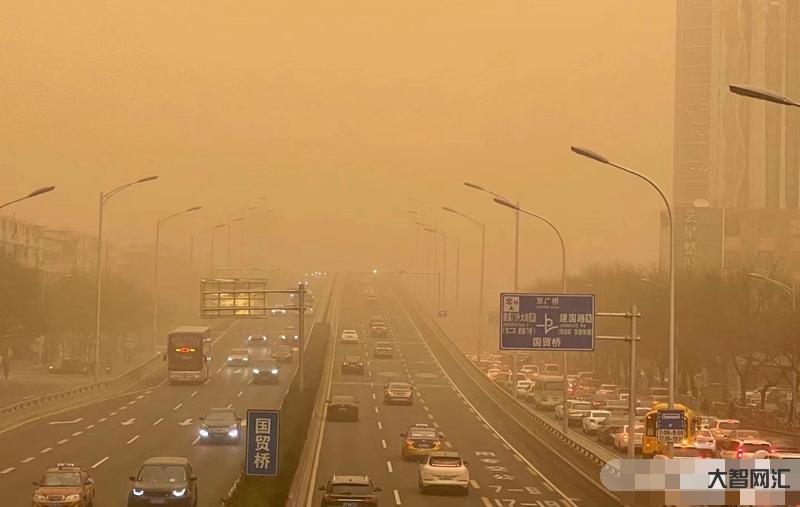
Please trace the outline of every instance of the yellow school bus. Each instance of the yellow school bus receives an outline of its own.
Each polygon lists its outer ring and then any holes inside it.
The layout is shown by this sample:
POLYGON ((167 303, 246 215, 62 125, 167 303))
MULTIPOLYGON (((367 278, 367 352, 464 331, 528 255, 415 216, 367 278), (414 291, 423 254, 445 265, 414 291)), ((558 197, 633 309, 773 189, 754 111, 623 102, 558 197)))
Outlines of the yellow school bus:
MULTIPOLYGON (((665 444, 657 442, 656 432, 657 416, 658 410, 663 410, 668 409, 668 403, 658 403, 653 405, 651 409, 644 417, 644 433, 642 445, 642 453, 644 458, 651 458, 657 454, 661 454, 665 448, 665 444)), ((687 435, 683 442, 685 444, 691 444, 699 428, 700 421, 695 412, 682 404, 674 403, 674 410, 679 410, 683 412, 686 420, 687 430, 687 435)))

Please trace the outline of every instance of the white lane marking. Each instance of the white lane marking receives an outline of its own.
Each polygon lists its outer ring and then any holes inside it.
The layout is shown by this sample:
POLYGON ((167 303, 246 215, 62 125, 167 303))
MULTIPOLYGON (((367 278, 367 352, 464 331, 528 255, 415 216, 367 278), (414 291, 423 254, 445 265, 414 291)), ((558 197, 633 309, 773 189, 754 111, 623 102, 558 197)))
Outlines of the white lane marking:
POLYGON ((190 398, 192 398, 196 395, 197 395, 199 391, 197 390, 195 390, 192 394, 191 392, 190 398))
POLYGON ((398 490, 394 489, 393 492, 396 505, 401 505, 402 502, 401 501, 400 496, 398 490))
POLYGON ((495 433, 490 434, 496 439, 500 439, 499 435, 495 433))
POLYGON ((379 410, 377 406, 374 406, 374 410, 376 414, 379 414, 379 410))
POLYGON ((5 469, 1 471, 0 470, 0 474, 6 474, 15 470, 15 468, 14 467, 10 467, 5 469))
POLYGON ((36 458, 32 457, 29 457, 22 460, 21 459, 21 463, 28 463, 34 460, 36 458))
POLYGON ((383 429, 382 423, 379 421, 378 420, 377 425, 378 429, 381 430, 383 429))
POLYGON ((386 449, 387 447, 387 443, 386 443, 385 439, 381 439, 381 444, 383 449, 386 449))
POLYGON ((481 497, 482 502, 485 507, 494 507, 493 505, 487 497, 481 497))
POLYGON ((122 406, 124 407, 120 407, 119 410, 122 411, 126 410, 129 407, 125 406, 122 406))
POLYGON ((480 487, 478 483, 473 479, 471 479, 470 482, 471 487, 474 489, 480 489, 480 487))
POLYGON ((204 385, 209 383, 211 380, 211 378, 209 378, 205 380, 204 385))
POLYGON ((226 408, 230 409, 232 406, 232 405, 233 404, 229 403, 226 408))
POLYGON ((179 410, 183 405, 184 404, 180 403, 176 405, 173 409, 175 411, 179 410))
POLYGON ((132 438, 126 442, 126 445, 129 445, 134 442, 138 439, 139 439, 140 435, 137 434, 137 435, 132 438))
POLYGON ((200 436, 199 435, 192 441, 192 445, 194 445, 200 440, 200 436))
POLYGON ((427 415, 429 419, 434 419, 434 416, 432 414, 428 413, 427 415))
POLYGON ((507 444, 503 443, 501 444, 506 450, 511 451, 511 449, 507 444))
POLYGON ((392 473, 393 472, 393 468, 391 462, 387 460, 386 463, 387 468, 388 472, 392 473))
POLYGON ((552 492, 553 491, 553 487, 551 486, 546 482, 543 484, 545 487, 545 488, 552 492))
POLYGON ((111 457, 107 456, 102 459, 94 464, 91 468, 94 469, 98 467, 108 460, 111 457))
MULTIPOLYGON (((108 415, 112 417, 117 415, 118 413, 117 411, 113 411, 108 414, 108 415)), ((106 419, 104 418, 100 420, 102 422, 106 419)))
POLYGON ((144 395, 140 395, 135 398, 139 400, 140 400, 144 398, 144 395))
POLYGON ((239 398, 243 395, 243 391, 239 391, 236 396, 238 398, 239 398))
POLYGON ((122 422, 121 421, 121 425, 127 426, 132 424, 134 423, 136 419, 135 418, 131 418, 127 420, 122 422))
POLYGON ((72 432, 71 436, 76 437, 82 434, 82 431, 77 431, 73 433, 72 432))
POLYGON ((153 426, 155 426, 161 423, 164 419, 163 417, 161 418, 160 418, 153 423, 153 426))
POLYGON ((539 475, 536 471, 529 467, 525 469, 534 477, 539 477, 539 475))
POLYGON ((453 447, 451 443, 449 442, 451 441, 445 441, 444 443, 447 448, 452 449, 453 447))
POLYGON ((518 462, 522 462, 522 458, 516 454, 513 454, 513 456, 518 462))
POLYGON ((439 428, 439 424, 435 422, 434 421, 433 425, 435 428, 439 428))
POLYGON ((71 424, 75 424, 80 422, 84 419, 82 418, 76 418, 76 419, 68 421, 52 421, 47 424, 51 425, 58 425, 71 424))
POLYGON ((372 399, 374 400, 378 399, 376 397, 376 394, 374 393, 372 393, 372 399))
POLYGON ((217 374, 221 373, 222 369, 222 367, 221 367, 216 371, 216 375, 217 374))
POLYGON ((87 425, 85 429, 89 430, 90 429, 94 428, 95 426, 94 424, 91 424, 87 425))
POLYGON ((51 451, 52 450, 51 446, 40 451, 40 454, 45 454, 51 451))
POLYGON ((132 405, 136 403, 136 400, 132 400, 128 402, 128 405, 132 405))
POLYGON ((178 423, 181 426, 186 426, 192 423, 193 419, 192 418, 188 418, 183 421, 178 423))
POLYGON ((423 406, 423 409, 427 412, 431 411, 430 410, 428 406, 423 406))
POLYGON ((65 439, 59 440, 57 443, 57 445, 62 445, 70 440, 66 438, 65 439))

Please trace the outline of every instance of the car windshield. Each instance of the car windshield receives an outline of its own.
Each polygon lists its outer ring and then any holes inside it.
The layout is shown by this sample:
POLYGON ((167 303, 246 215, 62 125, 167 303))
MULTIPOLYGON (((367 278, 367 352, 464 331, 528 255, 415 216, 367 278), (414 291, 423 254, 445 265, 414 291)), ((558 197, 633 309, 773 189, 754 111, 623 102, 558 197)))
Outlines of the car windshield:
POLYGON ((250 350, 242 348, 238 348, 236 349, 232 349, 230 353, 232 355, 248 355, 250 350))
POLYGON ((369 485, 357 484, 333 484, 330 489, 332 494, 339 495, 353 495, 357 496, 370 495, 372 494, 372 489, 369 485))
POLYGON ((389 385, 389 389, 392 390, 410 390, 411 386, 409 384, 399 383, 390 383, 389 385))
POLYGON ((341 404, 353 404, 355 400, 352 396, 333 396, 332 398, 332 402, 334 403, 341 404))
POLYGON ((81 486, 81 477, 79 472, 49 472, 44 475, 41 482, 41 486, 81 486))
POLYGON ((770 452, 771 448, 769 444, 767 443, 755 444, 757 443, 744 443, 741 447, 742 451, 746 453, 754 453, 760 451, 770 452))
POLYGON ((392 346, 390 343, 386 342, 376 342, 375 346, 381 348, 391 348, 392 346))
POLYGON ((234 414, 231 412, 221 412, 212 411, 207 414, 204 421, 208 424, 227 424, 234 425, 237 421, 234 414))
POLYGON ((180 465, 168 465, 144 465, 141 469, 138 476, 138 480, 142 482, 161 483, 170 483, 183 482, 187 480, 186 469, 180 465))
POLYGON ((429 460, 429 465, 433 466, 444 467, 458 467, 462 466, 462 461, 460 457, 452 457, 432 456, 429 460))
POLYGON ((271 360, 257 360, 252 363, 253 368, 268 370, 273 369, 278 367, 276 362, 271 360))
POLYGON ((346 361, 344 362, 360 362, 361 360, 361 358, 357 356, 346 356, 344 360, 346 361))
POLYGON ((724 430, 735 430, 739 428, 740 424, 737 420, 736 422, 732 421, 719 421, 718 424, 718 428, 724 430))
POLYGON ((413 439, 436 439, 437 435, 436 431, 428 429, 411 429, 408 433, 408 438, 413 439))

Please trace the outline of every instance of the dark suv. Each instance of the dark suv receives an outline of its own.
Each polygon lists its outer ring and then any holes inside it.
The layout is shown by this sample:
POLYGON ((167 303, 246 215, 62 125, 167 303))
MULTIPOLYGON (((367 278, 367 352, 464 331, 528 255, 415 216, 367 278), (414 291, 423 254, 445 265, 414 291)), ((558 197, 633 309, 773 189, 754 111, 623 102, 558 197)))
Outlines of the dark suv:
POLYGON ((129 478, 133 483, 128 499, 128 507, 147 506, 158 504, 162 505, 188 507, 198 507, 197 479, 193 474, 191 465, 186 457, 153 457, 145 461, 139 469, 137 475, 129 478))
POLYGON ((375 486, 369 476, 363 475, 333 475, 326 485, 320 487, 319 489, 324 492, 321 502, 321 507, 338 506, 343 506, 347 507, 351 506, 364 507, 378 505, 378 498, 377 494, 382 490, 375 486))

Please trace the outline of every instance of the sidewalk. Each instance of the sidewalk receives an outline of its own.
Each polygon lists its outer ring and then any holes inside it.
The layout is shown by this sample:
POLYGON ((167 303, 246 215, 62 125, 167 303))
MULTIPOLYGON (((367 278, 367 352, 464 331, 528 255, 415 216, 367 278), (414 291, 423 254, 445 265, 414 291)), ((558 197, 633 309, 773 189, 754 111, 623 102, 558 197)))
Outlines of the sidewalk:
POLYGON ((130 362, 126 364, 120 359, 114 361, 110 374, 106 374, 105 368, 98 368, 96 380, 92 374, 57 374, 49 373, 46 368, 42 369, 25 360, 12 360, 10 373, 7 381, 0 374, 0 407, 6 407, 25 400, 51 393, 68 390, 79 386, 109 379, 119 375, 148 359, 151 355, 136 354, 130 362))

